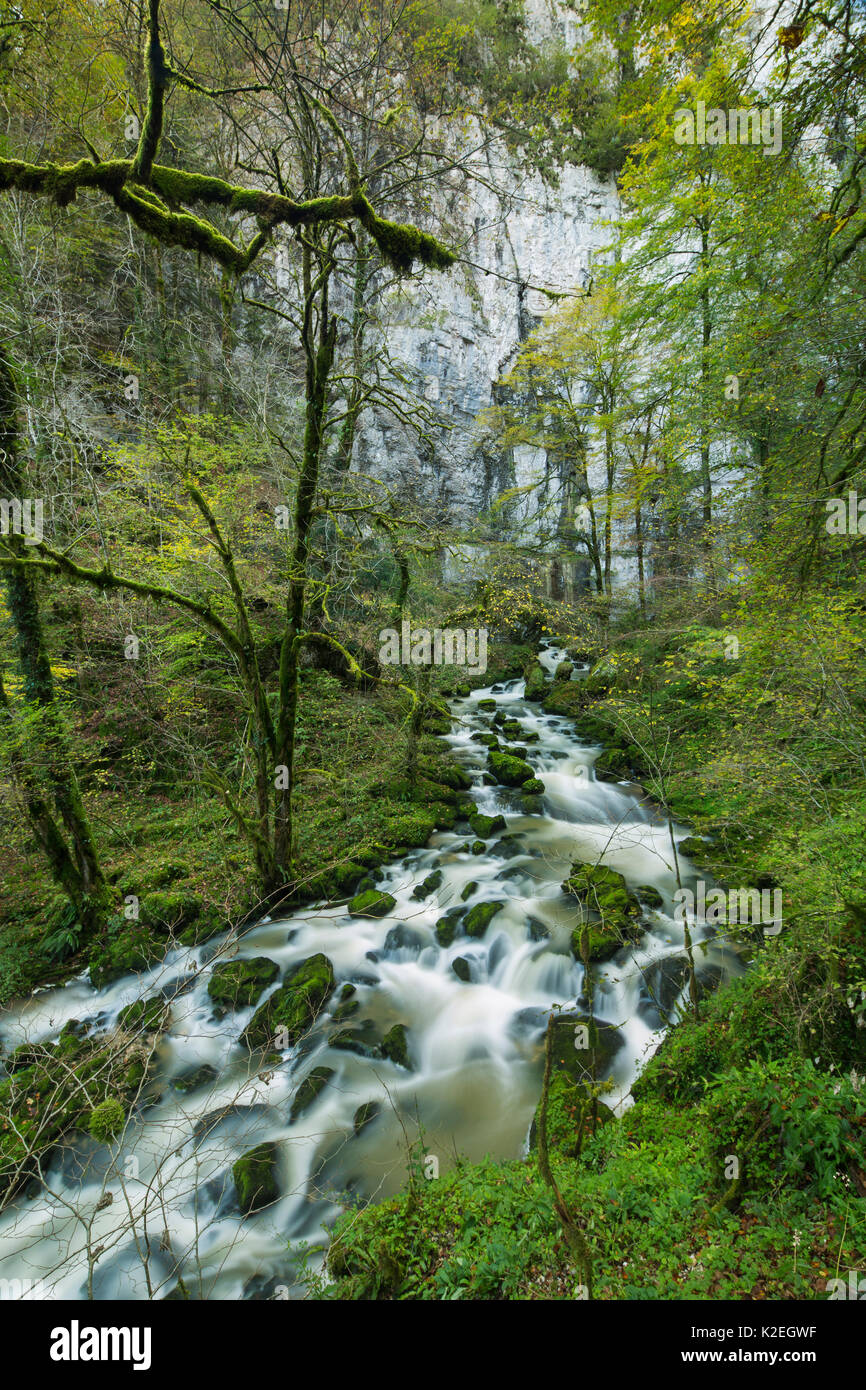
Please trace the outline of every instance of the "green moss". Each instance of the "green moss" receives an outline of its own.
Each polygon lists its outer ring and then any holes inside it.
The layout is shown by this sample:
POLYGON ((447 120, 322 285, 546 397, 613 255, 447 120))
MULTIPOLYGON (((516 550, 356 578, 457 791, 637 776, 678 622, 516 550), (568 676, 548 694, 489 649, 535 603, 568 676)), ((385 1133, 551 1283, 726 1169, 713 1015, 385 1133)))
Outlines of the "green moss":
POLYGON ((148 1000, 140 999, 125 1007, 118 1016, 118 1026, 133 1032, 162 1032, 165 1026, 167 1017, 167 1010, 165 1002, 160 997, 148 1000))
POLYGON ((536 702, 543 700, 548 689, 545 670, 537 659, 533 659, 528 665, 525 671, 525 699, 536 702))
POLYGON ((378 918, 385 917, 392 913, 396 905, 396 899, 391 895, 383 891, 375 889, 368 889, 355 896, 350 903, 348 909, 349 914, 353 916, 378 918))
POLYGON ((208 983, 208 995, 215 1004, 218 1016, 252 1005, 264 989, 278 977, 280 967, 268 957, 257 957, 252 959, 232 960, 215 966, 208 983))
POLYGON ((107 1142, 116 1137, 123 1129, 126 1118, 126 1112, 123 1105, 118 1099, 108 1098, 95 1107, 90 1114, 88 1122, 88 1130, 92 1136, 102 1142, 107 1142))
POLYGON ((310 1072, 299 1085, 293 1101, 290 1113, 290 1122, 294 1122, 299 1116, 310 1107, 335 1073, 332 1068, 324 1067, 317 1067, 310 1072))
POLYGON ((277 1144, 268 1142, 257 1146, 245 1154, 233 1164, 232 1172, 241 1211, 246 1215, 256 1212, 276 1202, 280 1196, 277 1178, 278 1154, 277 1144))
POLYGON ((576 927, 572 935, 572 950, 577 958, 581 959, 582 939, 586 939, 589 949, 589 959, 596 962, 605 960, 617 952, 626 941, 637 939, 642 932, 637 920, 640 915, 640 905, 636 897, 627 890, 624 876, 604 865, 575 864, 569 877, 562 885, 563 892, 577 899, 583 909, 600 917, 600 921, 590 920, 576 927))
POLYGON ((300 964, 282 986, 261 1005, 242 1034, 241 1041, 250 1047, 281 1046, 294 1046, 315 1021, 334 988, 334 977, 332 963, 324 954, 318 953, 300 964))
POLYGON ((382 1055, 397 1064, 407 1069, 411 1069, 411 1065, 408 1048, 407 1031, 406 1026, 402 1024, 395 1024, 388 1030, 381 1044, 382 1055))
POLYGON ((486 839, 494 834, 506 829, 506 822, 503 816, 499 815, 492 816, 476 813, 468 817, 469 823, 472 830, 477 837, 486 839))
POLYGON ((487 758, 488 766, 499 783, 512 787, 517 787, 534 778, 534 772, 528 764, 520 759, 494 750, 489 750, 487 758))
POLYGON ((467 911, 463 924, 466 935, 473 938, 482 938, 485 934, 490 923, 495 915, 506 905, 502 902, 489 902, 476 905, 467 911))
POLYGON ((457 933, 458 925, 464 913, 464 908, 456 907, 451 909, 441 918, 436 923, 435 932, 437 940, 442 947, 446 948, 452 944, 457 933))

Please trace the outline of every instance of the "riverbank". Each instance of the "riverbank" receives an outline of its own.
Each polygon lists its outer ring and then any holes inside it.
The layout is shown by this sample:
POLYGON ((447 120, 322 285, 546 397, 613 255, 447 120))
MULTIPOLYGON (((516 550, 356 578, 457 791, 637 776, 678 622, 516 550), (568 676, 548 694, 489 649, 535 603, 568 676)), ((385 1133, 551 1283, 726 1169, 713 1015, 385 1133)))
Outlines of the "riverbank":
MULTIPOLYGON (((727 887, 779 886, 783 894, 783 929, 778 936, 755 940, 748 973, 702 1001, 698 1020, 688 1015, 670 1032, 633 1089, 634 1105, 588 1140, 578 1163, 572 1156, 574 1124, 554 1126, 555 1178, 593 1252, 594 1297, 605 1299, 826 1299, 829 1279, 866 1264, 866 1082, 866 943, 862 859, 866 790, 854 722, 863 706, 863 674, 852 654, 863 647, 863 621, 857 605, 813 593, 781 610, 774 595, 742 592, 725 615, 710 611, 651 629, 638 625, 612 633, 608 652, 584 684, 562 680, 544 694, 544 708, 572 718, 577 731, 606 744, 595 768, 611 777, 640 777, 649 795, 699 832, 687 845, 699 868, 727 887), (802 631, 816 633, 815 649, 804 659, 802 631), (835 614, 830 640, 820 614, 835 614), (784 658, 799 640, 796 667, 784 658)), ((342 1219, 328 1263, 336 1283, 319 1291, 335 1298, 573 1298, 577 1276, 536 1157, 521 1161, 461 1165, 437 1182, 416 1182, 408 1194, 342 1219)))

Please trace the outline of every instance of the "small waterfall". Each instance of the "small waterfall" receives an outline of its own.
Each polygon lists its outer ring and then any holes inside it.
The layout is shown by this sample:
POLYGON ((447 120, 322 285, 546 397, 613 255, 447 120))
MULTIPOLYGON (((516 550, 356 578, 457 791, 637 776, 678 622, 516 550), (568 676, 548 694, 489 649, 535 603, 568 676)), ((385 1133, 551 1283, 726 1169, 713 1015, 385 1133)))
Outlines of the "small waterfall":
MULTIPOLYGON (((593 971, 593 1012, 620 1030, 607 1103, 625 1107, 633 1080, 682 1006, 686 984, 683 929, 673 916, 674 873, 667 824, 632 786, 595 781, 592 765, 600 749, 577 742, 566 721, 525 702, 523 681, 510 681, 454 701, 450 748, 473 779, 472 795, 482 813, 503 816, 507 826, 474 855, 465 833, 438 832, 427 846, 380 870, 377 882, 397 903, 383 920, 351 918, 343 906, 315 905, 193 949, 174 949, 158 966, 95 991, 84 978, 35 995, 0 1018, 0 1039, 6 1052, 21 1041, 52 1041, 73 1017, 105 1033, 134 999, 161 996, 169 1001, 170 1024, 157 1045, 157 1077, 117 1148, 85 1137, 49 1158, 39 1193, 22 1192, 0 1217, 0 1274, 42 1281, 53 1298, 88 1297, 87 1245, 103 1248, 91 1271, 93 1298, 164 1298, 182 1278, 191 1296, 227 1299, 267 1295, 281 1284, 294 1293, 300 1248, 321 1246, 342 1207, 399 1192, 406 1182, 407 1142, 423 1132, 423 1148, 444 1171, 457 1155, 515 1157, 522 1152, 539 1094, 544 1027, 553 1005, 574 1009, 585 994, 584 971, 568 945, 576 911, 559 889, 574 860, 605 863, 624 875, 630 889, 647 884, 658 891, 662 906, 646 911, 642 939, 593 971), (206 987, 216 961, 267 956, 284 972, 318 951, 331 958, 338 984, 326 1011, 298 1046, 263 1064, 238 1042, 245 1025, 279 979, 250 1007, 217 1019, 206 987), (540 812, 527 813, 517 792, 485 783, 486 747, 474 738, 498 711, 520 721, 531 765, 546 786, 540 812), (263 1212, 241 1218, 230 1167, 241 1154, 266 1140, 278 1144, 280 1198, 263 1212), (406 1026, 411 1067, 330 1045, 341 1026, 376 1039, 397 1022, 406 1026), (481 940, 459 935, 446 947, 437 941, 436 922, 452 907, 495 901, 502 904, 481 940), (332 1072, 311 1105, 291 1119, 298 1086, 318 1067, 332 1072), (333 1020, 342 983, 352 983, 358 1008, 343 1024, 333 1020), (437 891, 419 901, 413 890, 435 869, 443 875, 437 891), (370 1103, 366 1124, 357 1124, 359 1108, 370 1103)), ((737 956, 693 924, 700 968, 721 974, 739 969, 737 956)), ((549 673, 565 655, 552 646, 540 654, 549 673)))

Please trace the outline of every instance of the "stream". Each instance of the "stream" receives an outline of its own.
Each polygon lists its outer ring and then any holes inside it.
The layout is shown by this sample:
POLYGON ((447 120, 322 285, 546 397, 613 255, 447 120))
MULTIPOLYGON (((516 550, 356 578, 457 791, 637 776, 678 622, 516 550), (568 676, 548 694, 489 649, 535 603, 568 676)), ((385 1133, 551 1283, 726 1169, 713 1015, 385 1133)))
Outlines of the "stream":
MULTIPOLYGON (((592 766, 601 749, 578 741, 569 722, 525 701, 523 680, 511 680, 451 701, 452 732, 444 738, 473 780, 471 795, 483 815, 504 815, 507 829, 491 834, 483 854, 470 853, 474 834, 438 831, 428 844, 375 873, 375 884, 397 899, 393 912, 382 920, 351 918, 345 905, 311 906, 193 948, 177 948, 153 968, 95 991, 84 977, 34 995, 0 1015, 1 1048, 55 1039, 70 1018, 107 1032, 132 1000, 160 995, 171 1000, 170 1025, 157 1043, 156 1072, 120 1142, 107 1146, 83 1134, 47 1160, 44 1184, 21 1191, 0 1217, 0 1277, 41 1282, 41 1296, 74 1299, 163 1299, 182 1277, 191 1297, 217 1299, 304 1297, 301 1251, 317 1269, 330 1225, 344 1208, 387 1197, 405 1187, 410 1145, 441 1175, 460 1157, 516 1158, 524 1153, 540 1090, 544 1029, 552 1005, 580 1011, 587 1004, 583 968, 569 950, 577 910, 559 888, 573 861, 602 862, 623 874, 630 889, 649 885, 661 895, 662 906, 644 909, 642 938, 593 970, 593 1016, 617 1027, 616 1043, 602 1073, 613 1083, 605 1102, 627 1107, 630 1087, 683 1002, 686 985, 683 926, 673 919, 674 865, 667 822, 636 785, 595 780, 592 766), (278 979, 251 1006, 217 1019, 206 988, 213 962, 266 955, 284 971, 318 951, 332 960, 338 987, 309 1034, 268 1071, 237 1039, 278 979), (487 748, 471 736, 490 730, 491 712, 478 709, 489 698, 539 740, 527 743, 527 759, 545 786, 541 814, 526 814, 520 793, 484 782, 487 748), (240 1155, 266 1140, 279 1143, 279 1201, 242 1218, 230 1167, 240 1155), (367 1027, 374 1041, 397 1022, 406 1025, 411 1070, 392 1061, 331 1047, 328 1039, 343 1027, 367 1027), (436 923, 472 885, 466 904, 503 901, 481 940, 459 934, 446 949, 437 942, 436 923), (319 1066, 334 1072, 311 1105, 291 1122, 290 1111, 301 1081, 319 1066), (352 982, 360 1009, 342 1024, 332 1018, 344 982, 352 982), (412 892, 434 869, 442 872, 441 886, 421 901, 412 892), (354 1117, 368 1101, 377 1106, 356 1134, 354 1117), (91 1251, 102 1246, 88 1282, 88 1227, 91 1251)), ((700 921, 691 923, 698 972, 708 988, 743 967, 737 954, 700 921)), ((550 674, 565 653, 550 645, 539 656, 550 674)), ((679 865, 684 885, 696 875, 684 857, 679 865)))

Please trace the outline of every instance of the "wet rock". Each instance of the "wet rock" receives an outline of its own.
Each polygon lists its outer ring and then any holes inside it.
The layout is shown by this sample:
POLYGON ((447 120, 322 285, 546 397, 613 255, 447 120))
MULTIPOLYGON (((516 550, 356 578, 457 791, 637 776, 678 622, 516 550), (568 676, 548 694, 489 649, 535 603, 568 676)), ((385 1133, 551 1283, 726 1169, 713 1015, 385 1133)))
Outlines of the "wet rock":
POLYGON ((477 702, 478 709, 484 711, 496 711, 497 707, 496 699, 486 698, 477 702))
POLYGON ((357 1138, 375 1119, 381 1112, 381 1105, 373 1100, 362 1104, 356 1111, 353 1118, 353 1129, 357 1138))
POLYGON ((208 995, 214 1003, 216 1015, 220 1017, 228 1012, 251 1006, 266 987, 273 983, 279 975, 279 968, 276 962, 267 957, 262 956, 251 959, 237 959, 226 962, 215 967, 208 983, 208 995))
POLYGON ((525 671, 525 699, 529 701, 538 702, 544 699, 547 689, 546 673, 540 662, 536 659, 530 662, 525 671))
POLYGON ((663 898, 661 893, 656 889, 649 885, 643 885, 635 889, 635 896, 645 905, 654 909, 658 909, 663 907, 663 898))
POLYGON ((477 840, 470 846, 470 852, 475 856, 480 856, 486 852, 486 843, 482 840, 477 840))
POLYGON ((375 1029, 368 1019, 364 1024, 351 1028, 341 1030, 332 1034, 328 1039, 329 1047, 341 1051, 348 1051, 369 1059, 377 1059, 382 1055, 375 1039, 375 1029))
POLYGON ((291 974, 286 981, 256 1012, 239 1040, 249 1047, 274 1046, 278 1035, 284 1035, 288 1046, 293 1046, 315 1021, 333 990, 335 982, 332 963, 324 954, 318 953, 301 963, 291 974))
POLYGON ((570 877, 562 883, 563 892, 575 898, 593 917, 576 927, 572 935, 572 951, 577 959, 582 959, 584 941, 588 948, 589 961, 600 962, 609 959, 628 942, 638 939, 643 932, 639 923, 640 905, 636 897, 628 891, 623 875, 606 866, 574 863, 570 877))
POLYGON ((552 1063, 555 1070, 564 1071, 574 1082, 581 1083, 594 1072, 600 1078, 609 1068, 610 1064, 624 1045, 624 1040, 619 1030, 612 1024, 600 1021, 587 1014, 573 1013, 556 1015, 552 1027, 552 1063))
POLYGON ((522 784, 522 791, 528 795, 542 795, 546 790, 544 782, 540 779, 535 777, 522 784))
POLYGON ((456 907, 451 909, 441 918, 436 923, 435 932, 437 940, 442 947, 447 947, 452 944, 457 933, 459 923, 465 911, 462 907, 456 907))
POLYGON ((489 902, 479 904, 468 910, 463 921, 463 928, 467 936, 477 939, 483 938, 493 917, 506 905, 502 902, 489 902))
POLYGON ((394 897, 386 892, 370 888, 356 895, 347 906, 349 915, 358 917, 381 918, 389 915, 397 904, 394 897))
POLYGON ((545 924, 534 917, 530 916, 527 920, 527 927, 530 939, 537 942, 548 939, 551 935, 550 930, 545 924))
POLYGON ((488 763, 492 773, 500 784, 513 787, 518 787, 535 776, 531 767, 525 762, 508 754, 490 750, 488 754, 488 763))
POLYGON ((147 1000, 139 999, 123 1008, 118 1015, 118 1026, 132 1033, 158 1033, 163 1031, 166 1026, 168 1018, 168 1011, 164 1000, 160 997, 147 1000))
POLYGON ((417 885, 413 891, 412 898, 415 900, 421 901, 432 895, 441 885, 443 881, 443 874, 441 870, 435 870, 426 877, 421 884, 417 885))
POLYGON ((387 933, 384 944, 384 950, 386 954, 400 950, 409 950, 418 953, 429 944, 429 938, 425 932, 406 923, 399 923, 387 933))
POLYGON ((382 1041, 381 1048, 381 1054, 398 1065, 411 1070, 411 1064, 409 1056, 406 1025, 399 1023, 392 1026, 385 1035, 382 1041))
POLYGON ((211 1064, 204 1064, 196 1068, 180 1073, 172 1079, 172 1086, 177 1090, 185 1094, 192 1092, 217 1080, 219 1073, 211 1064))
POLYGON ((310 1107, 335 1073, 334 1069, 326 1067, 317 1067, 310 1072, 300 1084, 296 1092, 290 1111, 290 1123, 294 1122, 300 1115, 310 1107))
POLYGON ((476 837, 485 839, 506 828, 506 822, 503 816, 499 815, 490 816, 478 813, 469 816, 469 824, 476 837))
POLYGON ((280 1197, 277 1179, 278 1149, 276 1144, 269 1142, 259 1145, 245 1154, 233 1164, 232 1172, 240 1208, 244 1215, 252 1214, 274 1203, 280 1197))
POLYGON ((573 673, 574 667, 570 661, 564 660, 555 667, 554 678, 555 682, 566 681, 570 681, 573 673))
POLYGON ((454 959, 451 963, 451 967, 457 978, 464 982, 469 982, 471 978, 471 968, 469 960, 461 956, 454 959))

